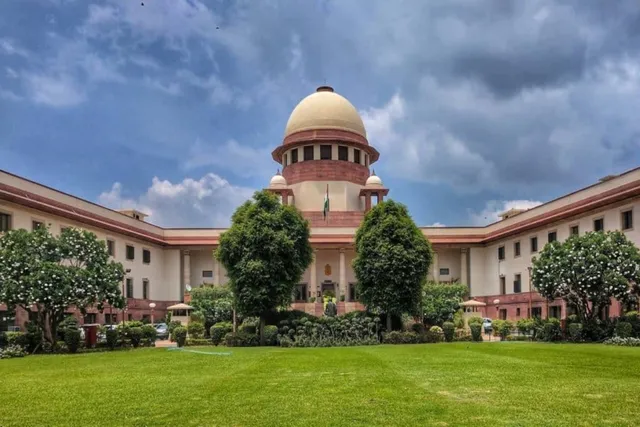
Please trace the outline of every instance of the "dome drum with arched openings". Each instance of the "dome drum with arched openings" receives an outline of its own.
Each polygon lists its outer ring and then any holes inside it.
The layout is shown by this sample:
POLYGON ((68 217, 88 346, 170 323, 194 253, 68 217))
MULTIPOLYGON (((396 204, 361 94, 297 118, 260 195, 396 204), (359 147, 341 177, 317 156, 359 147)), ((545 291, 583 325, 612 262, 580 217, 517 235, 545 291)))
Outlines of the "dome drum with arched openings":
POLYGON ((312 142, 332 141, 357 148, 367 152, 370 157, 370 163, 377 161, 379 156, 379 152, 369 145, 364 124, 356 108, 345 98, 337 93, 329 86, 320 86, 315 92, 302 100, 293 110, 287 123, 282 144, 273 151, 272 155, 275 161, 282 163, 282 156, 285 151, 296 146, 307 145, 312 142))

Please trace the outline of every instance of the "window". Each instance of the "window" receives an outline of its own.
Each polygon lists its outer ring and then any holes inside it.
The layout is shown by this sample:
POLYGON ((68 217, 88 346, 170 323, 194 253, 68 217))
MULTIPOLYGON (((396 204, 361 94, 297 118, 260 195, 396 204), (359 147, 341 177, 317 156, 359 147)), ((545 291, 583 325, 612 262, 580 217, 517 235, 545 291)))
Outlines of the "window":
POLYGON ((15 327, 15 315, 11 315, 8 311, 4 310, 0 312, 0 333, 10 330, 15 327))
POLYGON ((143 263, 146 264, 150 264, 151 259, 151 255, 150 250, 144 249, 143 250, 143 263))
POLYGON ((357 287, 356 283, 350 283, 349 286, 349 300, 353 302, 357 301, 358 299, 357 291, 357 287))
POLYGON ((530 249, 531 253, 536 253, 538 250, 538 241, 537 237, 531 237, 530 240, 530 249))
POLYGON ((303 160, 306 161, 314 160, 314 147, 312 146, 305 146, 303 150, 303 160))
POLYGON ((133 246, 129 245, 127 245, 126 248, 126 259, 129 260, 134 260, 135 258, 135 250, 133 246))
POLYGON ((506 293, 506 281, 504 276, 501 276, 500 279, 500 293, 501 295, 505 295, 506 293))
POLYGON ((550 310, 549 317, 558 318, 556 319, 561 319, 562 312, 562 307, 558 305, 554 306, 550 306, 549 308, 550 310))
POLYGON ((516 317, 520 317, 521 313, 521 312, 520 308, 516 308, 516 317))
POLYGON ((621 213, 621 226, 622 230, 629 230, 633 228, 633 212, 632 210, 628 210, 621 213))
POLYGON ((93 313, 89 313, 85 314, 83 321, 84 324, 96 324, 97 322, 97 314, 93 313))
POLYGON ((604 219, 602 218, 598 218, 600 219, 595 219, 593 223, 594 225, 594 231, 598 232, 604 230, 604 219))
POLYGON ((323 160, 331 160, 332 158, 332 146, 330 145, 321 145, 320 148, 320 159, 323 160))
POLYGON ((531 316, 533 318, 541 318, 542 316, 542 308, 540 307, 532 307, 532 311, 531 316))
POLYGON ((507 318, 507 310, 505 309, 500 309, 499 312, 499 318, 502 320, 506 320, 507 318))
POLYGON ((147 279, 143 279, 142 284, 143 295, 143 299, 149 299, 149 280, 147 279))
POLYGON ((109 313, 104 315, 104 324, 110 325, 119 323, 117 321, 117 314, 116 314, 109 313))
POLYGON ((504 246, 500 246, 498 249, 498 259, 500 260, 504 260, 505 258, 505 250, 504 246))
POLYGON ((518 241, 514 243, 514 257, 519 257, 521 254, 521 246, 520 241, 518 241))
POLYGON ((0 213, 0 232, 6 232, 10 230, 11 228, 11 215, 3 213, 0 213))
POLYGON ((296 148, 291 151, 291 163, 294 164, 298 162, 298 149, 296 148))
POLYGON ((548 241, 549 243, 553 242, 557 240, 557 232, 553 231, 548 233, 548 241))
POLYGON ((340 146, 338 148, 338 160, 347 161, 348 161, 348 147, 340 146))
POLYGON ((34 231, 44 226, 44 223, 39 221, 34 221, 36 220, 32 221, 32 230, 34 231))
POLYGON ((211 270, 203 270, 202 273, 202 277, 205 278, 212 278, 213 276, 213 271, 211 270))
POLYGON ((360 150, 358 149, 354 149, 354 163, 360 164, 361 163, 360 154, 360 150))
POLYGON ((126 297, 129 298, 133 298, 133 278, 126 278, 126 297))
POLYGON ((449 275, 450 273, 450 269, 448 268, 440 268, 439 271, 439 275, 449 275))
POLYGON ((570 227, 570 236, 575 236, 579 235, 579 226, 577 225, 575 225, 570 227))
POLYGON ((133 314, 129 313, 127 317, 128 317, 128 321, 133 321, 133 314))
POLYGON ((151 318, 149 314, 143 314, 141 320, 143 324, 150 324, 151 322, 151 318))
POLYGON ((515 274, 514 283, 514 293, 521 293, 521 274, 515 274))
POLYGON ((107 247, 107 251, 110 256, 114 257, 115 255, 115 241, 110 239, 107 239, 106 241, 107 247))
POLYGON ((305 284, 298 284, 294 290, 294 295, 293 297, 295 302, 306 302, 307 300, 307 285, 305 284))

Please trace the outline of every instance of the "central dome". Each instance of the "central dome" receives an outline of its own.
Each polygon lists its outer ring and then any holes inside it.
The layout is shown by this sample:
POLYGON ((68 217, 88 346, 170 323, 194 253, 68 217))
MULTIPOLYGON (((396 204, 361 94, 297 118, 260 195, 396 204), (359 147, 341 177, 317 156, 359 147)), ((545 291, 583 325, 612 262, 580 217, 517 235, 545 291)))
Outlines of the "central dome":
POLYGON ((348 131, 355 133, 366 138, 366 131, 362 120, 355 107, 344 97, 334 92, 332 87, 326 86, 321 86, 312 94, 303 99, 294 109, 290 116, 286 126, 285 134, 285 138, 290 135, 302 131, 325 129, 334 129, 348 131))

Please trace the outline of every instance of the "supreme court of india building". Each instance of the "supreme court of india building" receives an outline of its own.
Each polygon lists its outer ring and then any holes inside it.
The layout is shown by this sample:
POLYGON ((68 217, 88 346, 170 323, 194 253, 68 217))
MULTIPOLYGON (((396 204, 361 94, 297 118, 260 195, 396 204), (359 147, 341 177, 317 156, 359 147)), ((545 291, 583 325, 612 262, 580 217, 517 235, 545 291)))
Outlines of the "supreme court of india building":
MULTIPOLYGON (((323 86, 300 102, 289 117, 282 142, 272 151, 272 158, 281 165, 282 173, 273 177, 267 188, 281 197, 282 203, 295 205, 309 221, 315 257, 292 298, 292 307, 312 313, 322 313, 322 303, 310 301, 328 289, 345 298, 338 305, 340 313, 362 307, 356 302, 355 279, 351 265, 354 254, 354 235, 367 210, 390 192, 371 168, 380 158, 373 141, 368 141, 363 122, 354 106, 330 87, 323 86), (322 203, 327 192, 331 203, 328 219, 323 217, 322 203)), ((486 303, 480 313, 486 317, 515 319, 532 315, 566 318, 567 308, 562 301, 548 303, 529 288, 531 259, 547 242, 594 230, 623 230, 636 245, 640 242, 640 229, 634 226, 634 213, 640 209, 640 172, 640 168, 615 176, 608 176, 590 186, 529 210, 512 210, 504 213, 498 222, 482 227, 421 227, 436 252, 429 276, 439 282, 460 282, 469 285, 471 299, 486 303)), ((212 256, 224 228, 162 228, 145 221, 145 214, 132 210, 117 212, 0 170, 0 233, 13 228, 30 229, 46 223, 54 234, 66 227, 77 227, 91 231, 106 242, 112 256, 131 271, 124 280, 129 309, 111 320, 140 319, 151 314, 150 303, 154 302, 156 319, 163 315, 167 307, 184 300, 186 286, 196 287, 203 283, 224 284, 227 280, 224 268, 212 256)), ((106 315, 93 310, 84 320, 90 323, 108 323, 106 315)), ((29 313, 18 311, 15 324, 22 325, 29 313)), ((617 315, 621 308, 615 303, 610 308, 610 315, 617 315)), ((0 318, 7 307, 0 305, 0 318)))

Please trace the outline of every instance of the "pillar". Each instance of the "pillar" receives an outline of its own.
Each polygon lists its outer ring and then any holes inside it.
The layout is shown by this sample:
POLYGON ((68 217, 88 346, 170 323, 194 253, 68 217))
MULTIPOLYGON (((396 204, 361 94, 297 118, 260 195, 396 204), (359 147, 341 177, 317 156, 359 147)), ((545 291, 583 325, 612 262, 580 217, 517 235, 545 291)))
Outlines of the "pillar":
POLYGON ((282 203, 284 205, 288 205, 288 193, 286 191, 282 191, 281 193, 282 203))
POLYGON ((221 285, 220 278, 220 263, 216 258, 214 254, 213 259, 213 279, 214 285, 221 285))
POLYGON ((367 213, 371 208, 371 193, 368 193, 368 191, 365 195, 365 213, 367 213))
POLYGON ((461 268, 460 270, 461 272, 460 283, 468 286, 468 271, 467 267, 468 263, 468 249, 466 248, 462 248, 461 251, 461 258, 460 256, 461 264, 461 268))
MULTIPOLYGON (((339 260, 339 285, 341 289, 345 296, 345 302, 348 298, 348 287, 346 279, 346 272, 345 249, 341 248, 339 251, 340 255, 339 260)), ((340 297, 341 296, 337 295, 338 301, 340 301, 340 297)))
POLYGON ((317 302, 318 295, 317 282, 316 261, 316 257, 317 253, 316 249, 313 249, 312 261, 310 268, 310 280, 309 287, 312 297, 315 297, 317 302))
POLYGON ((433 278, 434 282, 438 283, 439 281, 439 274, 438 257, 438 253, 434 251, 433 258, 433 278))
POLYGON ((187 285, 190 285, 191 273, 190 256, 190 252, 189 250, 185 250, 183 254, 183 280, 185 288, 185 290, 187 285))

